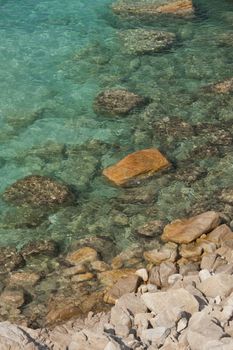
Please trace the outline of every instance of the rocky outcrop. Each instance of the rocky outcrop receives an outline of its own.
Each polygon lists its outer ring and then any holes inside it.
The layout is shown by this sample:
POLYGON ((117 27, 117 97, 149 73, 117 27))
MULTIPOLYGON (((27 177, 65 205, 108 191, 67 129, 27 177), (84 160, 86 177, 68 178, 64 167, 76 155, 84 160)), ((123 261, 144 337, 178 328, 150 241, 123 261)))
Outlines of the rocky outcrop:
POLYGON ((151 54, 163 51, 163 50, 168 49, 172 45, 175 40, 175 34, 163 31, 148 30, 142 29, 130 29, 132 30, 127 30, 120 33, 120 36, 123 41, 124 47, 127 53, 132 54, 151 54))
POLYGON ((132 110, 137 107, 143 106, 146 102, 146 99, 134 93, 124 89, 113 89, 107 90, 102 92, 96 96, 93 107, 95 112, 100 115, 113 116, 121 116, 126 115, 132 110))
POLYGON ((3 196, 5 200, 16 205, 46 206, 56 205, 66 203, 71 203, 74 199, 73 195, 67 186, 56 181, 50 178, 43 176, 35 175, 31 175, 17 181, 13 184, 4 192, 3 196))
POLYGON ((114 13, 125 16, 126 15, 131 16, 148 17, 157 16, 163 14, 173 15, 183 17, 192 17, 194 14, 194 10, 193 5, 191 0, 135 0, 137 1, 129 0, 117 0, 112 6, 114 13))
POLYGON ((129 183, 136 182, 149 177, 161 170, 168 168, 170 165, 169 161, 156 149, 147 149, 139 151, 130 154, 114 165, 104 169, 103 174, 105 176, 112 182, 119 186, 127 185, 129 183))

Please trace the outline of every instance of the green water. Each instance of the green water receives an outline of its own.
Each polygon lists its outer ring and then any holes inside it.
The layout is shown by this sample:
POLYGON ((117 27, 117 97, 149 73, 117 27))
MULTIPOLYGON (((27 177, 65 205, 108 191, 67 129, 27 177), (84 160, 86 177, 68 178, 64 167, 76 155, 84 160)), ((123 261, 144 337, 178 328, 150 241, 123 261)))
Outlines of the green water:
POLYGON ((0 244, 20 247, 32 239, 51 238, 63 243, 68 243, 83 237, 96 235, 111 237, 119 250, 137 240, 134 229, 150 220, 161 219, 166 222, 180 216, 191 215, 211 208, 223 211, 232 216, 232 208, 219 200, 219 190, 232 186, 233 178, 233 149, 232 145, 233 125, 233 94, 210 94, 203 92, 202 87, 233 76, 233 3, 229 0, 195 0, 196 16, 192 19, 183 19, 163 17, 149 22, 131 19, 121 19, 113 14, 110 7, 112 0, 40 1, 30 1, 0 0, 0 92, 0 192, 17 180, 31 174, 46 175, 62 181, 71 186, 77 194, 77 203, 71 207, 61 208, 49 213, 39 210, 10 206, 1 200, 0 244), (103 168, 115 162, 131 152, 146 147, 158 147, 174 165, 172 170, 133 189, 118 189, 106 182, 101 173, 103 168), (116 88, 126 88, 150 99, 151 103, 143 109, 122 118, 110 118, 95 115, 92 106, 94 97, 103 89, 116 88), (176 44, 168 51, 153 55, 127 55, 119 38, 119 31, 138 27, 169 31, 176 34, 176 44), (195 133, 184 133, 178 121, 185 121, 195 128, 195 133), (146 193, 151 195, 146 202, 138 198, 146 193), (196 171, 198 176, 193 180, 188 180, 196 171), (169 130, 163 129, 169 123, 169 130))

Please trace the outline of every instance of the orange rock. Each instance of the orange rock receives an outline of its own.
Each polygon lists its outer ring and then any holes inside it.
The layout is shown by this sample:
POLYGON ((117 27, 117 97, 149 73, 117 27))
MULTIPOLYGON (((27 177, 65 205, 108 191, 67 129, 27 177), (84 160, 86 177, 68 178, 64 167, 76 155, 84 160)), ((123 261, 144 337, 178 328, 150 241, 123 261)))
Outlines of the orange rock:
POLYGON ((76 251, 69 253, 66 259, 71 263, 75 265, 77 265, 95 261, 96 260, 98 260, 98 255, 95 249, 89 247, 85 247, 81 248, 76 251))
POLYGON ((94 278, 94 274, 90 273, 85 273, 83 274, 79 274, 72 277, 71 280, 73 282, 77 282, 77 283, 93 279, 94 278))
POLYGON ((233 78, 232 78, 222 81, 215 84, 211 84, 205 88, 211 92, 220 93, 228 93, 233 92, 233 78))
POLYGON ((167 168, 171 165, 166 158, 156 149, 144 149, 130 154, 114 165, 104 169, 103 173, 108 179, 114 183, 119 186, 124 185, 133 180, 137 180, 149 177, 151 176, 160 170, 167 168))
POLYGON ((193 8, 192 1, 190 0, 180 0, 173 2, 160 6, 157 8, 157 12, 162 13, 169 14, 184 15, 189 14, 193 14, 194 10, 193 8))
POLYGON ((220 224, 220 218, 218 213, 213 211, 209 211, 204 213, 188 219, 176 220, 165 226, 163 233, 161 237, 164 241, 172 241, 178 243, 189 243, 193 241, 199 237, 203 234, 208 233, 220 224))
POLYGON ((12 273, 9 280, 9 284, 12 285, 23 285, 21 286, 28 285, 33 286, 40 280, 41 276, 36 273, 27 271, 29 272, 24 271, 26 272, 18 272, 12 273))
POLYGON ((66 321, 74 317, 78 317, 78 316, 82 315, 82 312, 78 306, 74 305, 68 305, 60 307, 50 310, 48 313, 46 317, 46 320, 48 324, 57 324, 55 323, 66 321))

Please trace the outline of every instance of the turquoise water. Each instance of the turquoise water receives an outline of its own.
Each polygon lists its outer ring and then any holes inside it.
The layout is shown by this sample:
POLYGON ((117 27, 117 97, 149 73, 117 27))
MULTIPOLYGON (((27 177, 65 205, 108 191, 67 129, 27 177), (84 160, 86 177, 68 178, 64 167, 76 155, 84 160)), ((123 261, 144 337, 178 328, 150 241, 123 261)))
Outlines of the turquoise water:
POLYGON ((233 1, 202 0, 195 1, 196 15, 194 19, 160 18, 149 22, 133 19, 121 19, 113 14, 110 7, 112 0, 40 1, 0 1, 0 7, 0 160, 0 192, 17 180, 29 174, 47 175, 67 183, 78 193, 76 205, 47 213, 42 210, 11 207, 1 200, 0 244, 20 247, 33 238, 52 238, 60 242, 68 243, 83 237, 95 235, 111 237, 118 248, 122 249, 137 239, 134 229, 150 220, 161 219, 165 221, 211 208, 224 211, 232 216, 232 208, 218 200, 219 190, 232 186, 233 176, 232 124, 233 114, 233 103, 232 94, 210 94, 203 92, 202 86, 233 77, 233 1), (131 152, 146 147, 159 147, 175 167, 168 173, 150 180, 135 189, 118 189, 106 182, 101 175, 101 170, 131 152), (139 27, 170 31, 176 34, 178 40, 171 50, 154 55, 127 55, 117 34, 126 29, 139 27), (109 118, 95 115, 92 106, 93 100, 99 91, 115 87, 128 89, 150 98, 151 104, 123 118, 109 118), (185 121, 195 128, 195 132, 184 134, 179 120, 185 121), (152 196, 144 203, 139 196, 149 192, 152 196), (196 172, 197 176, 192 182, 187 179, 196 172), (208 123, 198 127, 199 123, 208 123), (220 139, 220 133, 225 135, 220 139))

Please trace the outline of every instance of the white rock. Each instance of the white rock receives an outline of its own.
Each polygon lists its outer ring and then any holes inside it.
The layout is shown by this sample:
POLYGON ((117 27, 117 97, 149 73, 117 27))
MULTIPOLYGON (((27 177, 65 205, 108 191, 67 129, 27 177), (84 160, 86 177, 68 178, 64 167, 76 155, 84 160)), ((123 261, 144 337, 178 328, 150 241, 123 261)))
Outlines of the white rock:
POLYGON ((205 280, 210 277, 211 277, 211 276, 210 272, 206 269, 203 269, 199 271, 199 277, 201 281, 201 282, 205 280))
POLYGON ((175 282, 179 280, 182 281, 183 277, 182 275, 177 273, 178 274, 173 274, 168 277, 168 284, 171 285, 175 283, 175 282))
POLYGON ((184 317, 180 319, 177 324, 177 332, 180 333, 182 331, 186 328, 188 324, 188 320, 184 317))
POLYGON ((136 275, 140 277, 141 277, 144 282, 147 282, 149 277, 148 274, 147 270, 143 268, 144 269, 140 269, 135 272, 136 275))

